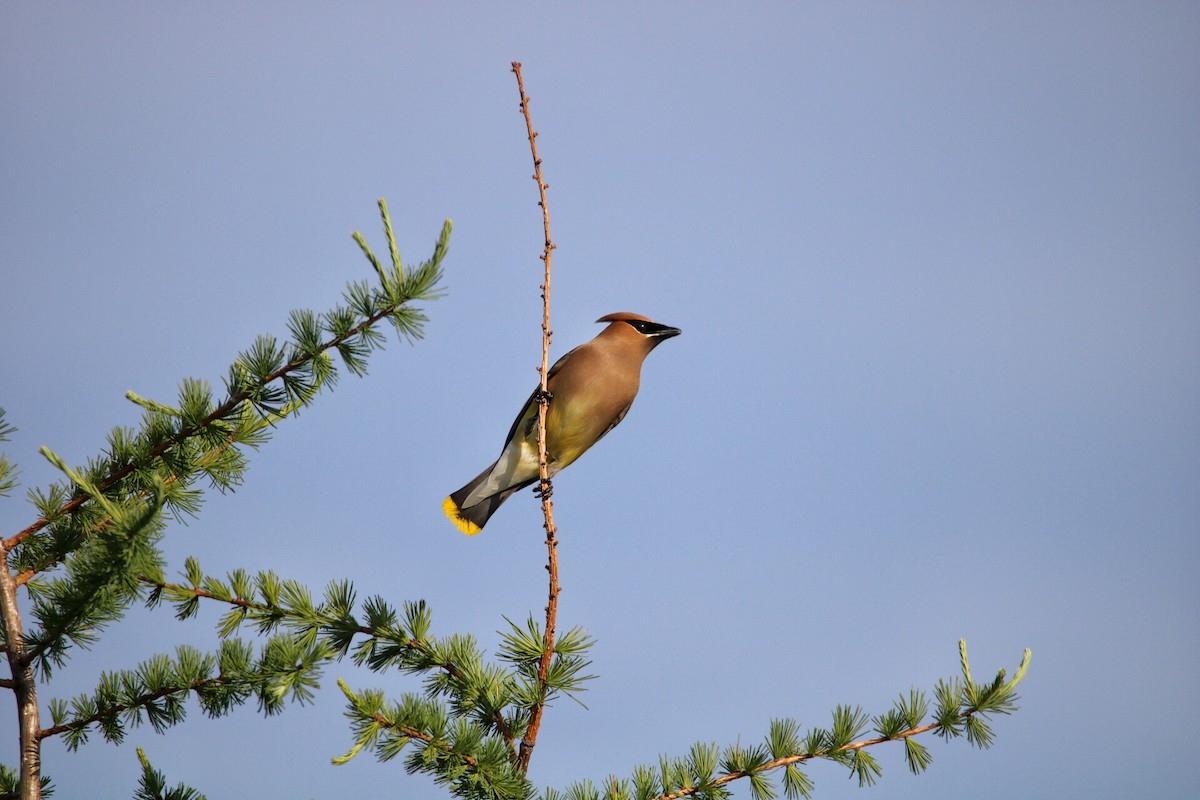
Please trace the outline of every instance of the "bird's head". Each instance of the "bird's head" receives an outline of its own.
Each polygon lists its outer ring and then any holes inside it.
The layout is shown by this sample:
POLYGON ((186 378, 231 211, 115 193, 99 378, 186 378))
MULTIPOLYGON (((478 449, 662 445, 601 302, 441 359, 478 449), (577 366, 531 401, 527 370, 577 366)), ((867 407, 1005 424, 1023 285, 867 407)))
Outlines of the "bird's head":
POLYGON ((662 324, 640 315, 628 312, 615 312, 599 318, 596 322, 606 322, 611 323, 605 333, 612 331, 613 335, 618 335, 625 337, 633 336, 642 342, 647 352, 666 339, 676 336, 682 333, 680 329, 662 324))

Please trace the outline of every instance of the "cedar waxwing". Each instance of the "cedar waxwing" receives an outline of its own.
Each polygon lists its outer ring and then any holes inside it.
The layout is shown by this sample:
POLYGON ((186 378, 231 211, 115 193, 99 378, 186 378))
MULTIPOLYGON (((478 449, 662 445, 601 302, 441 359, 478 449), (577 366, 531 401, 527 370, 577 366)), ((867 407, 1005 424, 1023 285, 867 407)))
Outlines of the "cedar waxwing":
MULTIPOLYGON (((562 356, 548 372, 547 388, 551 398, 548 406, 546 428, 548 471, 551 476, 566 467, 622 421, 638 392, 642 361, 662 340, 681 334, 679 329, 663 325, 633 313, 617 312, 596 320, 610 323, 597 337, 562 356)), ((479 532, 499 506, 512 494, 538 480, 538 393, 536 389, 512 425, 499 459, 478 476, 445 499, 442 509, 456 527, 469 536, 479 532)))

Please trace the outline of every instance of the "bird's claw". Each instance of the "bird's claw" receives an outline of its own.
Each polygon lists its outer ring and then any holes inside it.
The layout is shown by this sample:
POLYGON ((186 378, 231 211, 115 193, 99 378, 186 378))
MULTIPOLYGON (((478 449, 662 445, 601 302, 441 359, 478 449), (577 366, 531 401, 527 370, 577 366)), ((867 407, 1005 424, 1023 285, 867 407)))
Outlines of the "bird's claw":
POLYGON ((533 490, 534 495, 540 499, 547 500, 552 496, 553 490, 552 484, 548 481, 536 485, 533 490))
POLYGON ((540 403, 544 402, 549 403, 553 398, 553 394, 548 391, 544 391, 539 388, 534 393, 534 401, 540 403))

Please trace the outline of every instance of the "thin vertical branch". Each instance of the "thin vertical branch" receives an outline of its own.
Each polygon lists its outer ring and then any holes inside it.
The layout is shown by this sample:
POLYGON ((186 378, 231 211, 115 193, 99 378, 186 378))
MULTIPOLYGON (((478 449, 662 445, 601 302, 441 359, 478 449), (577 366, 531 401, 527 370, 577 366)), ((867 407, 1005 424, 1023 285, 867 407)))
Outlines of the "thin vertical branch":
POLYGON ((0 540, 0 614, 4 622, 6 656, 10 666, 12 684, 18 711, 20 756, 18 797, 22 800, 37 800, 41 799, 40 742, 38 735, 40 720, 36 687, 31 660, 27 657, 23 637, 23 627, 16 596, 16 585, 8 565, 8 548, 0 540))
POLYGON ((539 189, 539 205, 542 210, 544 233, 544 249, 541 259, 544 265, 544 281, 541 287, 543 308, 538 424, 539 491, 544 519, 548 557, 547 569, 549 577, 548 598, 542 656, 539 664, 537 700, 530 710, 530 719, 518 753, 518 766, 523 772, 527 771, 537 737, 545 705, 548 676, 555 649, 557 605, 559 591, 556 529, 553 518, 552 487, 549 475, 546 436, 548 406, 551 399, 548 390, 550 331, 550 292, 552 251, 556 248, 552 242, 547 197, 547 185, 544 180, 536 144, 537 134, 534 130, 529 110, 529 100, 525 92, 520 62, 512 62, 512 70, 516 76, 520 97, 520 107, 525 120, 534 168, 534 177, 539 189))

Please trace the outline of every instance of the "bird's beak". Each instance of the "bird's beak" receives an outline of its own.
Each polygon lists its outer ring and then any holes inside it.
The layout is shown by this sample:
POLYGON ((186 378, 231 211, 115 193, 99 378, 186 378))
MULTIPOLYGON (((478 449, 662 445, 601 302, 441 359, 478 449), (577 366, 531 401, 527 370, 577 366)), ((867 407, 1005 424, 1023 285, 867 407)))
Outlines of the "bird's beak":
POLYGON ((653 337, 660 339, 666 339, 680 335, 682 331, 679 328, 667 327, 654 332, 653 337))

